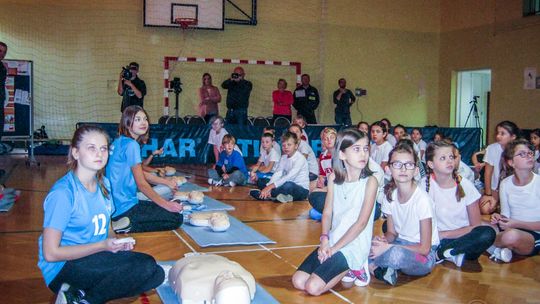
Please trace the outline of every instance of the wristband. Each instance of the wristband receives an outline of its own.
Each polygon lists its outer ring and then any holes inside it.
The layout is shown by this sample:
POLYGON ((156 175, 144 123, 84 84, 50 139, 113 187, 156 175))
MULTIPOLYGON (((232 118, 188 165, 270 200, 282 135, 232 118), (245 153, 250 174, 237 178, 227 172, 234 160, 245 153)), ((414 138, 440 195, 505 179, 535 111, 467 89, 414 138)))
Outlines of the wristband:
POLYGON ((325 233, 324 233, 320 235, 320 240, 322 243, 323 238, 326 237, 328 241, 329 239, 329 235, 325 233))
POLYGON ((492 196, 491 192, 490 194, 484 193, 484 196, 492 196))

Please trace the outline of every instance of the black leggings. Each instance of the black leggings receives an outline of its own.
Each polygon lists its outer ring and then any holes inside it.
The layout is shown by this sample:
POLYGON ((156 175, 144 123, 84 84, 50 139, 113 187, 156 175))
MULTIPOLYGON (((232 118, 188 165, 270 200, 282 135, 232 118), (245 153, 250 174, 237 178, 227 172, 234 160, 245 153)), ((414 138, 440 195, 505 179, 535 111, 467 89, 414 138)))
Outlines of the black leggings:
POLYGON ((104 303, 111 300, 121 298, 135 296, 157 287, 164 281, 165 275, 164 271, 156 262, 152 256, 143 253, 128 251, 121 251, 116 253, 108 252, 100 252, 75 260, 67 261, 59 273, 48 286, 54 293, 58 293, 62 283, 67 283, 75 288, 84 290, 87 299, 91 304, 100 303, 104 303))
POLYGON ((437 257, 442 258, 445 250, 453 249, 449 252, 453 255, 464 253, 467 260, 475 260, 492 245, 496 237, 496 233, 494 229, 489 226, 477 226, 468 233, 456 239, 442 239, 438 248, 437 249, 437 257))
POLYGON ((114 217, 113 222, 123 217, 129 217, 131 225, 130 233, 172 230, 180 227, 183 222, 183 214, 168 211, 155 203, 150 201, 138 201, 140 202, 121 215, 114 217))

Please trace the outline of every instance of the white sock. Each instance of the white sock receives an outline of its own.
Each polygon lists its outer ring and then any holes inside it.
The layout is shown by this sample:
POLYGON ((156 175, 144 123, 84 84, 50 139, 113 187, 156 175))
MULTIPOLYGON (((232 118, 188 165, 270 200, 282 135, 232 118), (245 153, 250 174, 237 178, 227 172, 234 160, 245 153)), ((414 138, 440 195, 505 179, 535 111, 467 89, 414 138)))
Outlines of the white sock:
POLYGON ((451 253, 452 252, 450 251, 454 249, 452 248, 445 250, 443 254, 444 258, 449 258, 453 256, 451 253))

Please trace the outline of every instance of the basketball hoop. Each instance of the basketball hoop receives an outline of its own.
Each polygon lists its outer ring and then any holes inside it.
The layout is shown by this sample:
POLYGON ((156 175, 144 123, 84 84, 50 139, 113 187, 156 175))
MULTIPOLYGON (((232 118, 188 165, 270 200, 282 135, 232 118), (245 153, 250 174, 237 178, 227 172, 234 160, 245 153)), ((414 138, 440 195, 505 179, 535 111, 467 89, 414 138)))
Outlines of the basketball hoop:
POLYGON ((191 28, 197 25, 198 24, 198 20, 195 18, 176 18, 175 20, 174 18, 174 23, 179 25, 180 27, 181 28, 185 30, 186 29, 191 28))

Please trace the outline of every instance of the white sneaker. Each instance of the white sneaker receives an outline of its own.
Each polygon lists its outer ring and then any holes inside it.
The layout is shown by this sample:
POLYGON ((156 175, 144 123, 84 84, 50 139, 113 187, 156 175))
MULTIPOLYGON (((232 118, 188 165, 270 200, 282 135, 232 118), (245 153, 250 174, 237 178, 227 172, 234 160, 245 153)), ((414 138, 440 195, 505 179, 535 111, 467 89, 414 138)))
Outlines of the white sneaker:
POLYGON ((215 184, 214 183, 213 179, 211 178, 208 179, 208 184, 211 185, 215 184))
POLYGON ((495 261, 500 261, 505 263, 509 263, 512 259, 512 252, 510 249, 506 248, 501 248, 495 247, 491 256, 489 258, 495 261))
POLYGON ((463 265, 465 254, 461 253, 463 254, 453 255, 448 256, 450 257, 445 257, 445 260, 449 261, 453 263, 458 267, 460 267, 463 265))
POLYGON ((231 181, 229 183, 230 188, 231 187, 235 187, 236 185, 236 183, 231 181))
POLYGON ((356 280, 356 276, 354 274, 350 269, 344 277, 343 277, 341 281, 344 283, 351 283, 355 281, 356 280))
POLYGON ((289 194, 278 194, 276 198, 276 200, 282 203, 286 203, 294 201, 293 200, 293 196, 289 194))

